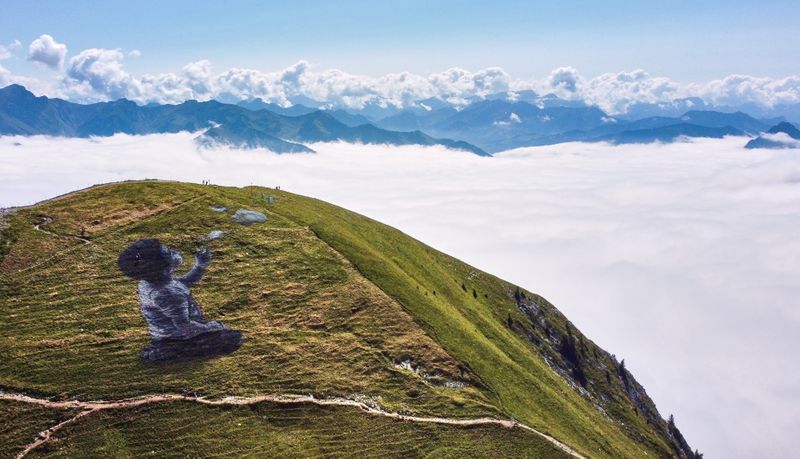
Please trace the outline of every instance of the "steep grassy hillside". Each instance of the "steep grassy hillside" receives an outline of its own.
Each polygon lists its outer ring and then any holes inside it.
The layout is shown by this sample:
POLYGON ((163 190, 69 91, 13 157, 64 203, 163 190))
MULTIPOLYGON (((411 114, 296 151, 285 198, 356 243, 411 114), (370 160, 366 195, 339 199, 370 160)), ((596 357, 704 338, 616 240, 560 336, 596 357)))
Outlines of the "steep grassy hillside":
MULTIPOLYGON (((321 399, 349 399, 383 412, 456 421, 477 418, 513 419, 566 444, 582 455, 594 457, 692 456, 674 424, 663 421, 644 390, 618 361, 578 332, 548 301, 443 254, 388 226, 318 200, 264 188, 231 188, 160 182, 132 182, 95 187, 4 215, 0 235, 0 390, 51 400, 119 400, 167 393, 209 398, 308 395, 321 399), (212 229, 225 231, 225 236, 209 244, 214 254, 212 265, 193 293, 207 315, 245 333, 246 343, 234 354, 212 360, 156 365, 141 363, 137 354, 149 341, 138 307, 135 282, 123 276, 116 267, 117 254, 133 240, 154 237, 190 256, 212 229), (269 222, 248 227, 233 224, 230 215, 238 208, 262 211, 269 222), (212 206, 227 206, 228 212, 213 212, 212 206)), ((498 456, 549 457, 566 454, 535 431, 489 424, 469 426, 400 420, 361 412, 355 407, 261 402, 242 406, 210 406, 183 401, 92 412, 54 432, 51 440, 32 451, 36 454, 137 456, 154 450, 157 456, 218 454, 263 456, 368 455, 498 456)), ((0 408, 11 413, 0 430, 0 446, 6 451, 22 449, 21 439, 67 415, 6 400, 0 408)))

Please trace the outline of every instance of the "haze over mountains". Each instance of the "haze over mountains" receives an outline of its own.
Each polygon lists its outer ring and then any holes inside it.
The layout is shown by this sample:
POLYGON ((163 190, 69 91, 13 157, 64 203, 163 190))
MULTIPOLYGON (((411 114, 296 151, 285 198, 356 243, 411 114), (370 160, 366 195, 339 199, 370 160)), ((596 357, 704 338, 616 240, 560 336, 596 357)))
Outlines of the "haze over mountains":
MULTIPOLYGON (((731 112, 712 109, 701 101, 687 99, 675 104, 637 104, 623 116, 613 116, 594 106, 559 98, 553 94, 541 96, 529 90, 512 93, 497 93, 461 106, 436 98, 423 99, 403 109, 390 105, 368 104, 358 109, 334 108, 307 98, 287 106, 256 99, 243 100, 234 105, 215 101, 200 102, 192 100, 176 105, 149 104, 142 106, 126 99, 85 105, 44 97, 37 97, 20 85, 11 85, 0 89, 0 135, 50 135, 72 137, 107 136, 117 133, 138 134, 167 133, 183 131, 202 132, 197 139, 200 145, 222 144, 240 148, 265 148, 278 153, 312 152, 304 143, 332 141, 396 145, 441 145, 483 155, 520 147, 546 145, 575 141, 590 142, 630 143, 669 142, 682 137, 721 138, 725 136, 750 136, 755 138, 782 122, 783 130, 797 129, 784 118, 757 118, 741 111, 731 112), (703 110, 679 111, 696 106, 703 110)), ((788 148, 796 145, 779 139, 766 142, 750 142, 748 148, 788 148)))

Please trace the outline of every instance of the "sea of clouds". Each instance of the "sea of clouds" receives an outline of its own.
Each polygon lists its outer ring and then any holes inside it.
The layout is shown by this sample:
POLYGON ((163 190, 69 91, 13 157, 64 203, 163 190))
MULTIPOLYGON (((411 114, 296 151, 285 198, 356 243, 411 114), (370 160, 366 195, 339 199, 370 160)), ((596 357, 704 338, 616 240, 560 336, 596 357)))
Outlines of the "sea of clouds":
POLYGON ((587 335, 625 362, 656 402, 663 416, 673 413, 691 445, 714 457, 789 457, 795 450, 795 437, 800 428, 800 366, 796 365, 800 334, 800 150, 745 150, 745 138, 687 141, 682 143, 620 146, 578 143, 512 150, 489 159, 437 147, 316 144, 317 154, 278 155, 262 150, 197 149, 190 133, 83 139, 0 137, 0 206, 24 205, 97 183, 130 179, 155 178, 233 185, 280 185, 283 189, 327 200, 394 226, 440 250, 547 297, 587 335))
MULTIPOLYGON (((667 77, 654 75, 642 70, 610 72, 588 78, 570 66, 555 69, 547 76, 515 79, 500 67, 490 67, 473 71, 460 68, 452 68, 426 75, 400 72, 377 76, 359 75, 336 69, 317 69, 303 59, 284 69, 269 71, 260 69, 234 68, 215 70, 208 59, 187 63, 180 71, 155 74, 134 75, 125 69, 125 60, 143 56, 138 50, 90 48, 71 54, 68 47, 50 35, 44 34, 27 45, 27 59, 51 70, 50 79, 32 78, 0 65, 0 87, 17 82, 39 95, 64 98, 76 102, 104 101, 125 98, 141 103, 179 103, 191 99, 236 101, 256 97, 288 106, 291 100, 310 98, 333 108, 361 108, 368 104, 403 108, 423 99, 437 97, 458 105, 493 94, 531 89, 542 95, 552 93, 566 99, 583 101, 613 114, 625 113, 634 103, 656 103, 669 105, 679 98, 698 97, 709 104, 736 106, 748 104, 767 109, 778 104, 800 104, 800 75, 772 78, 747 75, 732 75, 707 82, 681 83, 667 77)), ((0 46, 0 61, 25 55, 24 45, 17 40, 0 46)))

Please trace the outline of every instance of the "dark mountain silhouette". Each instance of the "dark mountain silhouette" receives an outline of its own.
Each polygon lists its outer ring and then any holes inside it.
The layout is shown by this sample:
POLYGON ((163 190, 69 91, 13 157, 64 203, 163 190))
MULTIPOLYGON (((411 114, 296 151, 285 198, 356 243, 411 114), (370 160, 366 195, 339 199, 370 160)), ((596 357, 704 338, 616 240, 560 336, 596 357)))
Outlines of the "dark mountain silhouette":
POLYGON ((772 134, 783 133, 788 134, 792 139, 800 140, 800 130, 792 124, 788 122, 782 122, 769 129, 768 133, 772 134))
MULTIPOLYGON (((749 141, 745 146, 747 149, 764 148, 774 149, 793 148, 797 148, 798 145, 793 143, 783 142, 778 139, 770 138, 761 135, 749 141)), ((766 134, 778 134, 782 133, 788 135, 791 139, 800 140, 800 130, 789 122, 781 122, 768 130, 766 134)))
POLYGON ((356 114, 352 114, 342 109, 337 109, 335 110, 326 110, 326 113, 328 113, 337 120, 345 125, 353 127, 362 125, 367 124, 372 124, 370 120, 362 115, 356 114))
POLYGON ((702 126, 719 128, 728 127, 733 127, 746 133, 753 134, 760 132, 769 127, 768 123, 754 118, 742 112, 727 113, 705 110, 707 111, 689 111, 680 117, 681 122, 702 126))
POLYGON ((288 107, 285 107, 275 103, 268 103, 259 98, 255 98, 238 102, 236 105, 252 111, 264 110, 268 110, 274 113, 285 116, 298 116, 310 113, 317 110, 316 108, 312 108, 301 104, 295 104, 288 107))
POLYGON ((160 105, 140 106, 128 100, 83 105, 45 97, 37 97, 18 84, 0 89, 0 134, 13 135, 48 135, 72 137, 109 136, 117 133, 144 134, 206 131, 199 139, 204 145, 219 143, 239 147, 264 147, 280 153, 303 151, 312 151, 302 142, 340 141, 396 145, 441 145, 483 155, 488 153, 468 143, 446 139, 436 139, 421 132, 393 132, 370 125, 349 126, 337 120, 330 114, 319 110, 296 116, 286 116, 267 110, 254 111, 238 106, 215 101, 201 102, 192 100, 176 105, 160 105))

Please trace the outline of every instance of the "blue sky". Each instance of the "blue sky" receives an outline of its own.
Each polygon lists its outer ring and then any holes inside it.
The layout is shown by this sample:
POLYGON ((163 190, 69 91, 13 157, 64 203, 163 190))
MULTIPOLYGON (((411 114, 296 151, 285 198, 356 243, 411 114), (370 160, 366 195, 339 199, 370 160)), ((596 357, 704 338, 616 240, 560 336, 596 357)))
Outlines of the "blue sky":
MULTIPOLYGON (((376 75, 403 70, 424 74, 456 66, 471 69, 499 66, 515 77, 543 76, 556 67, 570 65, 589 76, 607 72, 642 68, 655 75, 664 75, 681 82, 704 81, 737 73, 777 78, 799 73, 800 14, 795 2, 778 0, 753 2, 691 1, 651 2, 627 1, 580 2, 576 1, 546 2, 506 1, 502 2, 408 1, 403 2, 345 1, 266 2, 229 0, 221 2, 160 1, 118 2, 84 1, 57 2, 4 1, 0 18, 0 44, 20 40, 24 47, 41 34, 49 34, 68 46, 71 54, 91 47, 137 49, 143 53, 142 58, 126 60, 125 66, 132 74, 172 71, 190 62, 208 58, 216 68, 241 67, 278 70, 302 59, 324 68, 338 68, 352 73, 376 75)), ((5 68, 34 76, 47 71, 21 58, 4 61, 5 68)))

